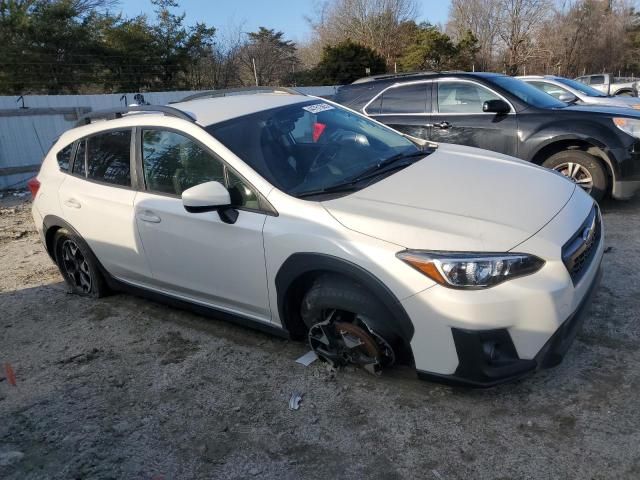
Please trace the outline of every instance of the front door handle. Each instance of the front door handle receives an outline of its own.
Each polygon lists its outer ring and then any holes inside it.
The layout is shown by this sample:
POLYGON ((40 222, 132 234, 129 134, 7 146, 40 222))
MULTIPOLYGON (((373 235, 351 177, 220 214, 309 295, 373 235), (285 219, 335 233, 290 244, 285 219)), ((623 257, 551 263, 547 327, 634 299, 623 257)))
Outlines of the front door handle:
POLYGON ((439 123, 435 123, 434 126, 435 127, 439 129, 448 129, 452 126, 451 123, 450 123, 446 121, 443 121, 439 123))
POLYGON ((63 204, 71 208, 79 209, 81 208, 81 204, 76 200, 73 198, 68 198, 70 199, 66 199, 63 203, 65 203, 63 204))
POLYGON ((148 210, 141 212, 138 213, 137 217, 142 221, 143 221, 150 223, 159 223, 161 222, 161 218, 152 212, 148 210))

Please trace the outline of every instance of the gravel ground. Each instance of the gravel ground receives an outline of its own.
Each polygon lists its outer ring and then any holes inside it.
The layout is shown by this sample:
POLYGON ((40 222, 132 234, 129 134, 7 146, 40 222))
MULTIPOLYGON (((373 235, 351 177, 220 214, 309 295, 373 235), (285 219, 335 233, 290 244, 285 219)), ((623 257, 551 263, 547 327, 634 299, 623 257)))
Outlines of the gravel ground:
POLYGON ((483 391, 452 388, 418 380, 410 368, 394 368, 378 379, 354 368, 333 373, 318 361, 306 369, 293 361, 307 350, 305 346, 126 295, 117 295, 94 301, 70 295, 33 229, 28 203, 12 196, 0 201, 0 469, 0 479, 58 478, 63 479, 322 478, 524 479, 640 479, 640 327, 638 306, 640 295, 640 199, 626 203, 609 202, 603 206, 609 252, 605 256, 605 275, 586 324, 562 365, 517 383, 483 391), (288 402, 293 390, 305 393, 299 411, 289 411, 288 402), (16 387, 5 377, 8 362, 15 372, 16 387))

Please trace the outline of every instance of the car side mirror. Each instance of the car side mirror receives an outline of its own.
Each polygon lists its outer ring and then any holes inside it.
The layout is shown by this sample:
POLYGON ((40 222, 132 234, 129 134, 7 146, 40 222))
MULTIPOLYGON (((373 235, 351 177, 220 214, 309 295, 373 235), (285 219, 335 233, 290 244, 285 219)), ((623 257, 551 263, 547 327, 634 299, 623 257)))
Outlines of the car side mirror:
POLYGON ((185 210, 191 213, 200 213, 217 211, 222 221, 226 223, 235 223, 238 217, 238 212, 231 205, 230 192, 219 182, 215 181, 211 181, 197 185, 186 190, 182 194, 182 200, 185 210))
POLYGON ((576 96, 570 93, 563 93, 557 97, 561 102, 572 104, 570 103, 575 103, 578 99, 576 96))
POLYGON ((483 103, 483 112, 487 113, 506 114, 510 112, 511 108, 509 104, 505 101, 500 99, 495 99, 493 100, 488 100, 483 103))

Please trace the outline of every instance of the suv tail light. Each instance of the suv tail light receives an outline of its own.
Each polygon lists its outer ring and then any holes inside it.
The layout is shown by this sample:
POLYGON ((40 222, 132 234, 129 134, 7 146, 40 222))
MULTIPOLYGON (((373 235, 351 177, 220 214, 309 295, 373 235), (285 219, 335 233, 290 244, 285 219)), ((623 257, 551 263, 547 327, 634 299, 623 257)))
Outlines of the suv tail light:
POLYGON ((34 177, 27 182, 27 185, 29 189, 33 199, 35 199, 36 196, 40 187, 40 183, 37 178, 34 177))

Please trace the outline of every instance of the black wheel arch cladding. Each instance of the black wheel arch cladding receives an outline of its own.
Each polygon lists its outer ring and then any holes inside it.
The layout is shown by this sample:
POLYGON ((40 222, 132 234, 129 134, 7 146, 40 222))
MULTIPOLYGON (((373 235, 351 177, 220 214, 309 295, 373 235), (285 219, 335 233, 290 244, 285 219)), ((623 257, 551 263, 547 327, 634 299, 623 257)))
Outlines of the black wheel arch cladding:
POLYGON ((54 262, 57 263, 55 256, 55 247, 53 244, 56 232, 61 229, 65 229, 70 233, 79 238, 84 242, 91 260, 95 263, 106 282, 110 288, 114 288, 112 278, 102 264, 98 259, 93 251, 78 231, 70 224, 61 218, 54 215, 47 215, 43 220, 43 226, 46 244, 45 245, 47 251, 54 262))
MULTIPOLYGON (((315 274, 336 274, 347 278, 361 285, 383 304, 391 316, 391 325, 388 320, 384 325, 377 326, 382 330, 391 330, 399 336, 408 346, 414 334, 414 327, 404 308, 396 297, 383 282, 371 273, 354 263, 331 255, 315 253, 297 253, 290 256, 282 265, 276 275, 275 282, 279 315, 286 329, 294 336, 299 336, 305 333, 299 330, 304 325, 299 316, 299 310, 304 292, 296 291, 302 285, 305 289, 311 286, 310 282, 305 284, 305 278, 315 278, 315 274)), ((376 330, 376 324, 370 327, 376 330)))

